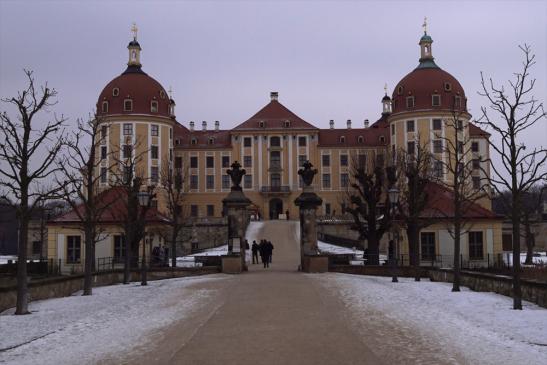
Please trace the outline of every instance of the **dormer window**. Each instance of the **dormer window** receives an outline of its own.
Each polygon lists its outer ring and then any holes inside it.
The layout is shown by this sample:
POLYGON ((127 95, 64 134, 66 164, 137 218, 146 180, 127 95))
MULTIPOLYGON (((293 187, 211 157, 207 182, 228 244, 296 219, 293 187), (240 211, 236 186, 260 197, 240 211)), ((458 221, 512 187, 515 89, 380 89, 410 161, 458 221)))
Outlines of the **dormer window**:
POLYGON ((415 101, 414 96, 410 96, 406 97, 406 107, 409 108, 413 108, 415 105, 415 101))
POLYGON ((157 113, 158 111, 158 101, 153 100, 152 102, 151 100, 151 112, 153 113, 157 113))
POLYGON ((102 112, 104 113, 108 113, 108 101, 103 101, 102 104, 102 112))
POLYGON ((209 145, 213 145, 215 141, 214 137, 210 137, 208 141, 209 145))
POLYGON ((454 99, 454 108, 459 109, 457 108, 461 108, 461 97, 459 96, 455 96, 454 99))
POLYGON ((397 90, 398 95, 402 95, 404 90, 403 87, 404 86, 399 86, 397 90))
POLYGON ((125 99, 124 102, 124 111, 132 111, 133 109, 133 103, 131 99, 125 99))
POLYGON ((175 145, 180 145, 180 140, 179 139, 175 139, 175 145))
POLYGON ((194 136, 191 140, 191 145, 196 145, 197 144, 197 140, 194 136))
POLYGON ((445 82, 444 85, 444 90, 448 92, 452 90, 452 88, 451 83, 447 82, 445 82))
POLYGON ((162 90, 161 89, 159 94, 161 99, 164 99, 165 97, 165 92, 162 90))
POLYGON ((358 136, 358 143, 362 144, 364 141, 364 140, 363 136, 358 136))
POLYGON ((113 88, 112 93, 113 96, 116 97, 119 95, 119 88, 113 88))
POLYGON ((379 140, 381 144, 385 144, 385 138, 383 135, 379 137, 379 140))
POLYGON ((290 126, 290 121, 288 120, 287 119, 284 123, 285 128, 289 128, 290 126))
POLYGON ((440 106, 441 101, 440 99, 440 95, 436 94, 432 95, 432 106, 440 106))
POLYGON ((260 128, 264 128, 265 126, 265 122, 263 121, 259 121, 259 126, 260 128))
POLYGON ((339 139, 340 143, 345 143, 345 136, 341 136, 339 139))

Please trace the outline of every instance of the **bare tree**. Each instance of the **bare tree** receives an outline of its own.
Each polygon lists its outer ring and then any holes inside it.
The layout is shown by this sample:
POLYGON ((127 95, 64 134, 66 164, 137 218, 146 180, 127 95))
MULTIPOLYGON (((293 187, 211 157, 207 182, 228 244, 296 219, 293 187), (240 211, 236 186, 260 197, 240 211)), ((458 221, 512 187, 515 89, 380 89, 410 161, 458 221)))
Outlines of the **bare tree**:
POLYGON ((187 172, 188 170, 182 160, 182 157, 175 157, 175 163, 174 168, 169 165, 164 165, 161 172, 161 184, 163 187, 167 205, 167 211, 169 219, 170 233, 169 241, 171 245, 170 249, 171 253, 171 266, 176 268, 176 244, 179 234, 183 227, 183 214, 182 203, 185 196, 184 185, 187 178, 187 172))
POLYGON ((547 160, 547 149, 541 147, 528 150, 522 139, 522 132, 540 122, 545 122, 546 114, 542 104, 532 94, 536 80, 530 78, 530 70, 535 64, 535 55, 531 53, 531 47, 525 44, 519 47, 524 54, 522 69, 514 75, 514 80, 508 80, 508 87, 495 85, 491 78, 486 79, 481 72, 481 80, 482 90, 478 93, 487 99, 489 106, 481 108, 482 115, 478 123, 493 131, 497 138, 489 139, 489 145, 501 158, 501 164, 492 164, 492 169, 494 173, 490 178, 491 184, 499 194, 504 189, 510 191, 510 200, 506 205, 511 207, 510 217, 513 227, 513 309, 522 310, 522 297, 520 279, 520 224, 523 194, 536 184, 547 181, 547 172, 544 165, 547 160))
POLYGON ((108 157, 106 141, 106 133, 108 126, 101 118, 96 115, 85 122, 79 119, 77 129, 67 141, 67 153, 59 161, 58 165, 64 176, 64 188, 63 199, 69 204, 81 223, 81 228, 84 234, 85 248, 84 282, 83 295, 92 295, 92 273, 95 261, 95 245, 103 237, 103 231, 100 226, 101 216, 116 200, 99 199, 100 183, 106 183, 107 174, 112 170, 112 166, 107 165, 108 157), (105 147, 105 151, 101 151, 101 147, 105 147))
POLYGON ((54 115, 53 120, 46 122, 41 128, 36 119, 40 112, 47 112, 50 107, 56 104, 55 99, 57 92, 45 85, 37 90, 32 71, 24 70, 25 74, 28 80, 28 87, 11 98, 5 98, 1 101, 17 109, 18 116, 13 118, 4 110, 0 115, 0 162, 4 165, 0 169, 0 187, 5 190, 15 208, 19 224, 17 279, 17 301, 15 314, 28 314, 27 262, 28 226, 33 210, 44 201, 55 198, 61 188, 57 186, 48 186, 48 182, 55 175, 58 170, 54 163, 64 144, 64 129, 65 118, 54 115))
POLYGON ((432 156, 426 145, 422 144, 419 137, 414 141, 413 150, 406 150, 400 149, 397 153, 396 159, 399 176, 398 181, 400 193, 400 197, 397 207, 399 218, 403 227, 405 228, 409 247, 410 265, 414 267, 415 280, 420 282, 420 276, 419 235, 421 230, 434 222, 433 217, 426 217, 424 213, 433 198, 428 195, 427 188, 428 184, 432 181, 432 156))
POLYGON ((361 239, 366 239, 368 244, 368 262, 372 265, 379 265, 379 252, 380 240, 390 227, 391 223, 391 214, 390 209, 385 209, 389 206, 389 198, 386 190, 395 182, 395 171, 392 166, 386 167, 378 161, 374 161, 372 171, 368 173, 365 161, 361 161, 357 158, 352 160, 351 173, 354 181, 351 185, 352 189, 348 190, 350 206, 345 209, 352 215, 354 222, 353 229, 359 232, 361 239))
POLYGON ((479 200, 487 197, 487 182, 480 178, 480 173, 485 171, 481 167, 481 156, 473 156, 472 143, 469 133, 469 127, 463 120, 467 112, 452 105, 451 117, 444 120, 445 134, 437 135, 436 143, 440 144, 441 151, 445 154, 444 158, 435 159, 434 163, 438 164, 437 170, 442 169, 438 175, 436 182, 448 189, 451 193, 453 210, 448 212, 444 211, 438 212, 447 218, 447 229, 454 241, 453 273, 454 277, 452 291, 459 292, 461 279, 461 236, 469 231, 473 225, 473 221, 465 218, 466 212, 470 212, 479 200))

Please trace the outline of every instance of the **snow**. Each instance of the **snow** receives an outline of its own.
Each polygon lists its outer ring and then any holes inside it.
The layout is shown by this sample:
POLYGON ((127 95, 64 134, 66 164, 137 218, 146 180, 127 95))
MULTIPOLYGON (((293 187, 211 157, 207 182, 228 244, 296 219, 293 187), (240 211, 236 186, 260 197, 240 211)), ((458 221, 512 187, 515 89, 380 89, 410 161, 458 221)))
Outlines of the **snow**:
POLYGON ((14 308, 0 314, 0 363, 35 364, 88 364, 106 361, 118 363, 122 360, 120 350, 135 352, 152 332, 188 316, 205 301, 210 299, 216 293, 209 289, 189 288, 193 285, 215 280, 225 280, 227 276, 217 275, 151 281, 145 288, 135 283, 94 288, 92 296, 81 296, 81 292, 69 297, 30 302, 31 315, 19 316, 12 315, 14 308), (3 349, 14 347, 8 351, 3 349))
POLYGON ((15 261, 17 260, 17 256, 4 255, 0 255, 0 265, 3 264, 7 264, 9 259, 15 261))
MULTIPOLYGON (((547 265, 547 252, 535 252, 533 257, 532 259, 534 264, 541 265, 547 265)), ((513 257, 512 252, 503 252, 503 260, 506 265, 512 266, 513 261, 513 257)), ((520 257, 521 263, 522 264, 524 264, 526 259, 526 253, 521 253, 520 257)))
POLYGON ((474 292, 462 287, 462 291, 458 293, 451 292, 451 284, 427 281, 415 282, 409 278, 399 278, 400 283, 392 283, 389 277, 356 276, 332 273, 311 276, 322 285, 338 294, 348 309, 356 329, 368 343, 390 362, 401 363, 405 361, 401 356, 409 356, 422 363, 540 364, 547 364, 547 309, 523 301, 523 311, 512 310, 512 298, 492 293, 474 292))
POLYGON ((341 254, 352 254, 356 255, 359 254, 362 258, 363 252, 362 250, 352 249, 327 243, 317 240, 319 250, 324 253, 341 254))

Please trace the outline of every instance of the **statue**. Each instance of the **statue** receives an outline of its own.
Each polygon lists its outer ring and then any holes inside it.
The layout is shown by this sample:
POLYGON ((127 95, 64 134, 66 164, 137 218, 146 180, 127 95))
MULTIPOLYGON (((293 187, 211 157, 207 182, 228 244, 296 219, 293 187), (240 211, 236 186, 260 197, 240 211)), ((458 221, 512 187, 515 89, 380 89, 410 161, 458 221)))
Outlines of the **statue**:
POLYGON ((241 169, 240 170, 241 166, 236 160, 231 166, 232 169, 228 169, 226 172, 230 177, 232 181, 232 185, 231 190, 234 191, 240 191, 242 190, 241 185, 240 187, 242 178, 246 173, 245 169, 241 169))
POLYGON ((316 169, 311 169, 313 166, 309 161, 308 159, 303 165, 303 169, 298 170, 298 174, 302 176, 302 179, 305 185, 306 186, 310 186, 312 183, 314 176, 317 174, 318 170, 316 169))

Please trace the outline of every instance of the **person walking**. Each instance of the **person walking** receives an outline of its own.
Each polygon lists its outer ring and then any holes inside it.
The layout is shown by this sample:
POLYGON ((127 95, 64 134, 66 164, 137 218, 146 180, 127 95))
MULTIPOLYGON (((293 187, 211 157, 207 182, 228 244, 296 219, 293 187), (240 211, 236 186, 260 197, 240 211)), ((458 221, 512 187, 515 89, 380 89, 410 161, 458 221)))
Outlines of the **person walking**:
POLYGON ((265 268, 269 266, 267 250, 267 245, 265 240, 263 239, 259 245, 259 250, 262 262, 265 268))
POLYGON ((255 263, 257 264, 259 263, 258 258, 259 245, 256 242, 256 240, 253 240, 253 243, 251 247, 252 253, 252 263, 255 264, 255 263))
POLYGON ((267 241, 265 245, 265 249, 267 254, 267 267, 269 267, 269 264, 272 263, 272 256, 274 247, 271 241, 267 241))

